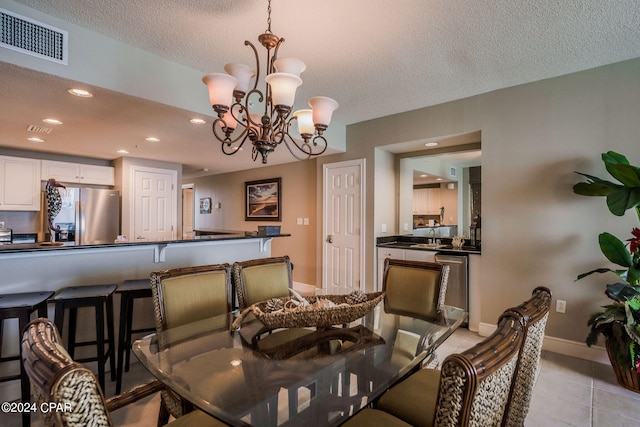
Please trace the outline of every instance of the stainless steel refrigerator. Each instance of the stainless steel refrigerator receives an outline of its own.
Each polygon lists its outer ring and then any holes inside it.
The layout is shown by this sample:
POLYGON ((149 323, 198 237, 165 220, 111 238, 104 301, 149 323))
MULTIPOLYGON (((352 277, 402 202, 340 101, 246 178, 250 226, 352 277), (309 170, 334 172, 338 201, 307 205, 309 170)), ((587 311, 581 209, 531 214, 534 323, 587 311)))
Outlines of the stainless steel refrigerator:
POLYGON ((59 212, 52 221, 54 226, 61 229, 54 233, 54 240, 63 242, 64 244, 87 245, 95 244, 114 243, 120 232, 120 195, 118 190, 68 187, 58 189, 61 197, 61 207, 59 212))

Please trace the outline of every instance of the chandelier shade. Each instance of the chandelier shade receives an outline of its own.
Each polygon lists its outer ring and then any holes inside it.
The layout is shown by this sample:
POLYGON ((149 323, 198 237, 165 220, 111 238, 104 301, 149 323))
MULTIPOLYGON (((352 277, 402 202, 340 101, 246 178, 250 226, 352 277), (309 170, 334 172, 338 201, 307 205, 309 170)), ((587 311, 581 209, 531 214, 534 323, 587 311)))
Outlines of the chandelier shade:
POLYGON ((203 76, 203 82, 207 85, 209 92, 209 96, 210 102, 214 109, 220 114, 218 110, 223 108, 223 113, 228 110, 233 98, 233 92, 238 83, 238 79, 228 74, 218 73, 210 73, 203 76))
POLYGON ((311 109, 305 109, 303 110, 299 110, 295 112, 294 111, 294 115, 297 119, 298 123, 298 130, 301 135, 306 134, 311 135, 315 132, 315 127, 313 122, 312 111, 311 109))
POLYGON ((333 112, 337 109, 339 105, 336 101, 331 98, 322 96, 317 96, 310 99, 308 103, 312 109, 313 113, 312 118, 314 125, 319 126, 325 126, 325 129, 330 124, 333 112))
POLYGON ((277 72, 289 73, 294 75, 300 77, 301 73, 306 69, 306 65, 300 60, 296 58, 290 57, 283 57, 275 60, 274 63, 274 67, 277 72))
POLYGON ((202 80, 208 86, 210 103, 217 114, 212 126, 213 135, 221 144, 222 153, 229 155, 237 154, 248 140, 253 145, 252 156, 254 162, 260 154, 263 163, 267 163, 267 156, 283 143, 294 157, 301 160, 320 155, 326 151, 327 142, 323 134, 330 124, 333 112, 340 105, 334 100, 324 96, 313 97, 309 101, 310 110, 299 110, 292 114, 297 89, 303 82, 299 75, 306 70, 305 62, 293 57, 278 58, 277 53, 284 40, 271 32, 271 0, 268 0, 268 29, 257 38, 266 51, 264 82, 265 86, 263 90, 258 89, 258 83, 261 77, 261 67, 257 49, 250 41, 244 41, 253 51, 256 64, 254 69, 248 65, 234 63, 225 65, 224 69, 227 73, 210 73, 205 75, 202 80), (259 113, 251 112, 255 105, 264 109, 259 113), (296 128, 299 135, 294 135, 296 128))
POLYGON ((249 90, 249 86, 252 78, 256 75, 255 71, 248 66, 243 64, 227 64, 224 68, 226 72, 230 75, 234 77, 238 80, 238 84, 236 85, 235 90, 239 92, 245 93, 249 90))

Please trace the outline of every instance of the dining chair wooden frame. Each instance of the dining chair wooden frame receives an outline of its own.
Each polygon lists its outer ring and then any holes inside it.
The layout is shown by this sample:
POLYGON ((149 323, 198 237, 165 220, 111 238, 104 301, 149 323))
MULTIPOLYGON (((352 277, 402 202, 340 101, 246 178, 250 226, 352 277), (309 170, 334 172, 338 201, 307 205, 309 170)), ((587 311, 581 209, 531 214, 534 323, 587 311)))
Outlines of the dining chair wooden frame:
POLYGON ((536 287, 532 293, 532 297, 518 306, 508 310, 504 313, 516 313, 523 317, 525 326, 523 343, 520 352, 508 402, 502 422, 503 427, 513 427, 524 426, 524 422, 528 412, 534 385, 539 371, 541 353, 546 325, 549 314, 552 298, 552 292, 547 287, 536 287))
POLYGON ((473 425, 500 427, 509 396, 510 389, 524 335, 523 317, 516 312, 511 311, 503 314, 500 319, 496 330, 492 335, 464 352, 450 355, 444 360, 441 370, 425 369, 413 374, 390 390, 378 401, 377 409, 366 409, 344 424, 350 427, 366 425, 378 415, 390 425, 403 425, 449 427, 459 427, 473 425))
MULTIPOLYGON (((139 385, 124 393, 106 399, 94 373, 79 363, 73 361, 62 345, 62 340, 58 331, 53 322, 45 318, 39 318, 28 323, 24 331, 21 343, 22 351, 22 362, 31 381, 36 402, 40 409, 46 407, 52 410, 40 411, 43 423, 47 427, 113 426, 111 412, 136 402, 166 388, 159 380, 155 379, 145 384, 139 385)), ((169 427, 183 427, 196 425, 202 427, 219 427, 227 425, 200 411, 195 411, 171 423, 169 427)))

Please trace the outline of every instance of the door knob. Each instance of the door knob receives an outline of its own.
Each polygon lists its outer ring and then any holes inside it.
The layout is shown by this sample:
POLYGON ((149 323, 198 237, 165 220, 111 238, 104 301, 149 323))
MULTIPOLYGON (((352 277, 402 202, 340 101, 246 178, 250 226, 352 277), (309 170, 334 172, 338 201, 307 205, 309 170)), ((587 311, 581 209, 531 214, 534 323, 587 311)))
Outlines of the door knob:
POLYGON ((333 243, 333 237, 332 235, 328 235, 326 241, 329 243, 333 243))

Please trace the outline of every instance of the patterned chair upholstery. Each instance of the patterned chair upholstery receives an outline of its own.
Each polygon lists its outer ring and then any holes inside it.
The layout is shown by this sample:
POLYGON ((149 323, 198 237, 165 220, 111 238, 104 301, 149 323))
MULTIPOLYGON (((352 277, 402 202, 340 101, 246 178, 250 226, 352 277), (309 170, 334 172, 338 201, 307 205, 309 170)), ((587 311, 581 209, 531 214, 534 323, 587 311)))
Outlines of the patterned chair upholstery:
POLYGON ((379 401, 376 409, 365 409, 344 424, 349 427, 379 425, 448 426, 500 426, 506 406, 514 373, 523 339, 523 319, 514 312, 508 312, 501 316, 497 329, 490 337, 462 353, 449 355, 443 362, 441 371, 427 369, 418 371, 383 395, 379 401))
MULTIPOLYGON (((176 268, 151 273, 150 277, 156 325, 156 330, 160 332, 186 324, 230 312, 232 301, 230 266, 226 264, 218 264, 176 268)), ((191 411, 193 407, 169 390, 162 390, 161 395, 162 403, 160 410, 158 425, 163 425, 168 421, 169 415, 178 418, 191 411)))
POLYGON ((519 313, 525 319, 525 327, 524 338, 508 403, 502 425, 506 427, 524 426, 524 422, 528 412, 533 389, 539 370, 541 353, 545 330, 550 308, 552 296, 551 291, 545 287, 537 287, 533 292, 531 298, 520 305, 506 312, 513 311, 519 313))
MULTIPOLYGON (((48 427, 68 427, 113 426, 110 412, 146 397, 162 389, 162 385, 157 379, 105 400, 104 395, 93 372, 70 358, 67 352, 62 346, 62 340, 54 324, 48 319, 40 318, 29 323, 25 329, 22 340, 22 362, 31 381, 36 402, 39 408, 42 404, 55 405, 56 410, 39 412, 42 417, 43 424, 48 427)), ((218 427, 226 425, 200 411, 194 411, 189 414, 171 423, 169 427, 202 426, 218 427)))
POLYGON ((383 291, 385 291, 385 298, 384 303, 385 311, 406 316, 427 320, 436 320, 443 308, 448 280, 449 266, 438 263, 400 260, 387 258, 384 262, 383 291))

